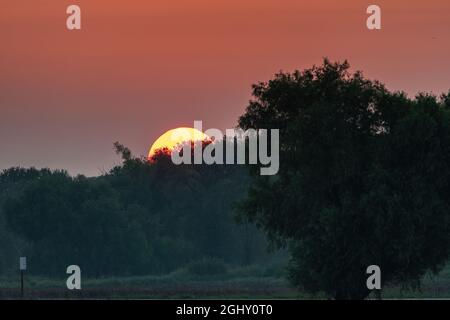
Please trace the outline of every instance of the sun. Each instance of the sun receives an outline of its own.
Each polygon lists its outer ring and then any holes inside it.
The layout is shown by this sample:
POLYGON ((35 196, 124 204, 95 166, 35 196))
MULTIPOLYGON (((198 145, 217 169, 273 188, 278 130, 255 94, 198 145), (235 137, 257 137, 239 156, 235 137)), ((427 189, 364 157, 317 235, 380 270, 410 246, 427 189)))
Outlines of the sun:
POLYGON ((177 146, 184 142, 191 141, 198 141, 209 140, 210 138, 209 136, 197 129, 188 127, 180 127, 173 129, 169 130, 160 136, 152 145, 148 154, 148 158, 150 159, 154 156, 156 151, 160 149, 167 148, 170 152, 177 146))

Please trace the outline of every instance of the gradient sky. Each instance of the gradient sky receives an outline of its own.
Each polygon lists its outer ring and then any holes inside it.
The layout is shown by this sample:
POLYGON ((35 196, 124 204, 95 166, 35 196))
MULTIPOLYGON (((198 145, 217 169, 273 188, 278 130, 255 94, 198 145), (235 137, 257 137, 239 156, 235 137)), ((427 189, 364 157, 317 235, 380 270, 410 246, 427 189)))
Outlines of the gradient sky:
POLYGON ((135 155, 145 155, 154 140, 168 129, 181 126, 192 126, 194 120, 203 120, 205 128, 233 128, 250 98, 252 83, 270 79, 278 70, 291 71, 317 64, 326 56, 333 60, 348 59, 354 69, 361 69, 367 77, 378 79, 394 90, 403 90, 412 96, 419 91, 441 92, 450 90, 450 1, 446 0, 344 0, 187 0, 128 0, 116 1, 84 0, 0 0, 0 169, 18 165, 67 169, 73 174, 97 175, 119 161, 111 147, 116 139, 131 148, 135 155), (66 30, 66 7, 71 4, 79 4, 82 10, 82 31, 66 30), (377 3, 382 9, 382 31, 369 31, 366 27, 366 7, 377 3))

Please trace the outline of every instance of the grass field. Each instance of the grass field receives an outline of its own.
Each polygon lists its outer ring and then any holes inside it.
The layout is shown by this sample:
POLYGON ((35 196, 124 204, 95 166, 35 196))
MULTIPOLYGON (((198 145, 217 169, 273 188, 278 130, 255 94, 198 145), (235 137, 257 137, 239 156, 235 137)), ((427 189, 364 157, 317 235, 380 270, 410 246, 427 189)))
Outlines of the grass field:
MULTIPOLYGON (((223 274, 206 276, 192 275, 181 269, 165 276, 152 276, 96 279, 82 279, 82 290, 76 291, 70 291, 66 289, 66 278, 56 279, 28 276, 25 279, 26 294, 25 298, 30 299, 188 299, 192 298, 219 299, 320 299, 325 297, 321 295, 313 296, 299 292, 289 285, 282 273, 256 267, 235 268, 223 274)), ((405 290, 398 287, 384 288, 382 296, 385 299, 415 299, 450 298, 450 264, 437 276, 425 276, 420 290, 405 290)), ((19 275, 0 278, 0 299, 12 299, 20 297, 20 286, 19 275)))

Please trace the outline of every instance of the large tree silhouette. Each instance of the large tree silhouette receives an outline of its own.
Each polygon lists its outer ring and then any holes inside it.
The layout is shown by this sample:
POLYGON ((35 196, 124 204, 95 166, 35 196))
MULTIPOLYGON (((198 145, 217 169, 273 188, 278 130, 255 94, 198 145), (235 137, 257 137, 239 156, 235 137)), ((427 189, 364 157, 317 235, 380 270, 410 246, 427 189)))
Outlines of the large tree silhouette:
POLYGON ((291 251, 290 278, 295 285, 310 292, 323 292, 335 298, 365 298, 370 293, 366 286, 366 268, 373 264, 381 266, 383 285, 390 282, 415 283, 429 270, 436 271, 447 261, 449 249, 450 153, 450 130, 449 95, 443 95, 441 99, 423 94, 411 100, 403 93, 388 91, 381 83, 364 78, 360 72, 349 73, 349 63, 332 63, 325 59, 323 64, 301 72, 277 74, 270 82, 256 84, 253 89, 254 98, 239 121, 240 128, 280 128, 280 171, 276 177, 259 177, 256 173, 247 198, 240 206, 241 213, 264 229, 277 244, 289 246, 291 251))

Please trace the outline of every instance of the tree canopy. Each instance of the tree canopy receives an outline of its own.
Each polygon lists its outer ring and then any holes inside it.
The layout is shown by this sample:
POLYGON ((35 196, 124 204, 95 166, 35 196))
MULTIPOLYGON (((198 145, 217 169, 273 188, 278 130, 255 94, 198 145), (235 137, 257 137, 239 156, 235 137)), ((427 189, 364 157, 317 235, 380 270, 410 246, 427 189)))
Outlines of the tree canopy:
POLYGON ((28 255, 30 263, 30 273, 53 276, 64 276, 66 267, 72 264, 78 264, 86 276, 98 277, 149 274, 165 274, 184 267, 190 263, 207 259, 217 259, 225 264, 236 265, 255 263, 267 257, 264 237, 255 227, 236 224, 233 214, 233 204, 245 194, 248 177, 245 167, 227 166, 187 165, 177 166, 172 163, 169 155, 162 149, 151 161, 133 156, 128 148, 116 142, 115 151, 122 157, 123 163, 99 177, 88 178, 83 176, 72 177, 66 171, 13 168, 0 173, 0 229, 6 232, 0 235, 6 238, 0 250, 1 261, 6 261, 15 267, 18 255, 28 255))
POLYGON ((290 277, 294 284, 310 292, 324 292, 334 298, 365 298, 369 293, 366 284, 368 265, 380 265, 383 284, 398 282, 405 284, 415 283, 428 271, 437 271, 448 260, 450 233, 450 178, 450 123, 449 94, 438 98, 428 94, 420 94, 413 100, 401 92, 391 92, 380 82, 366 79, 361 72, 350 73, 348 63, 333 63, 326 59, 322 65, 291 73, 279 73, 270 81, 253 85, 253 98, 238 122, 242 129, 253 128, 280 129, 280 172, 274 179, 255 175, 247 196, 240 206, 240 213, 261 227, 276 244, 289 246, 291 252, 290 277))

